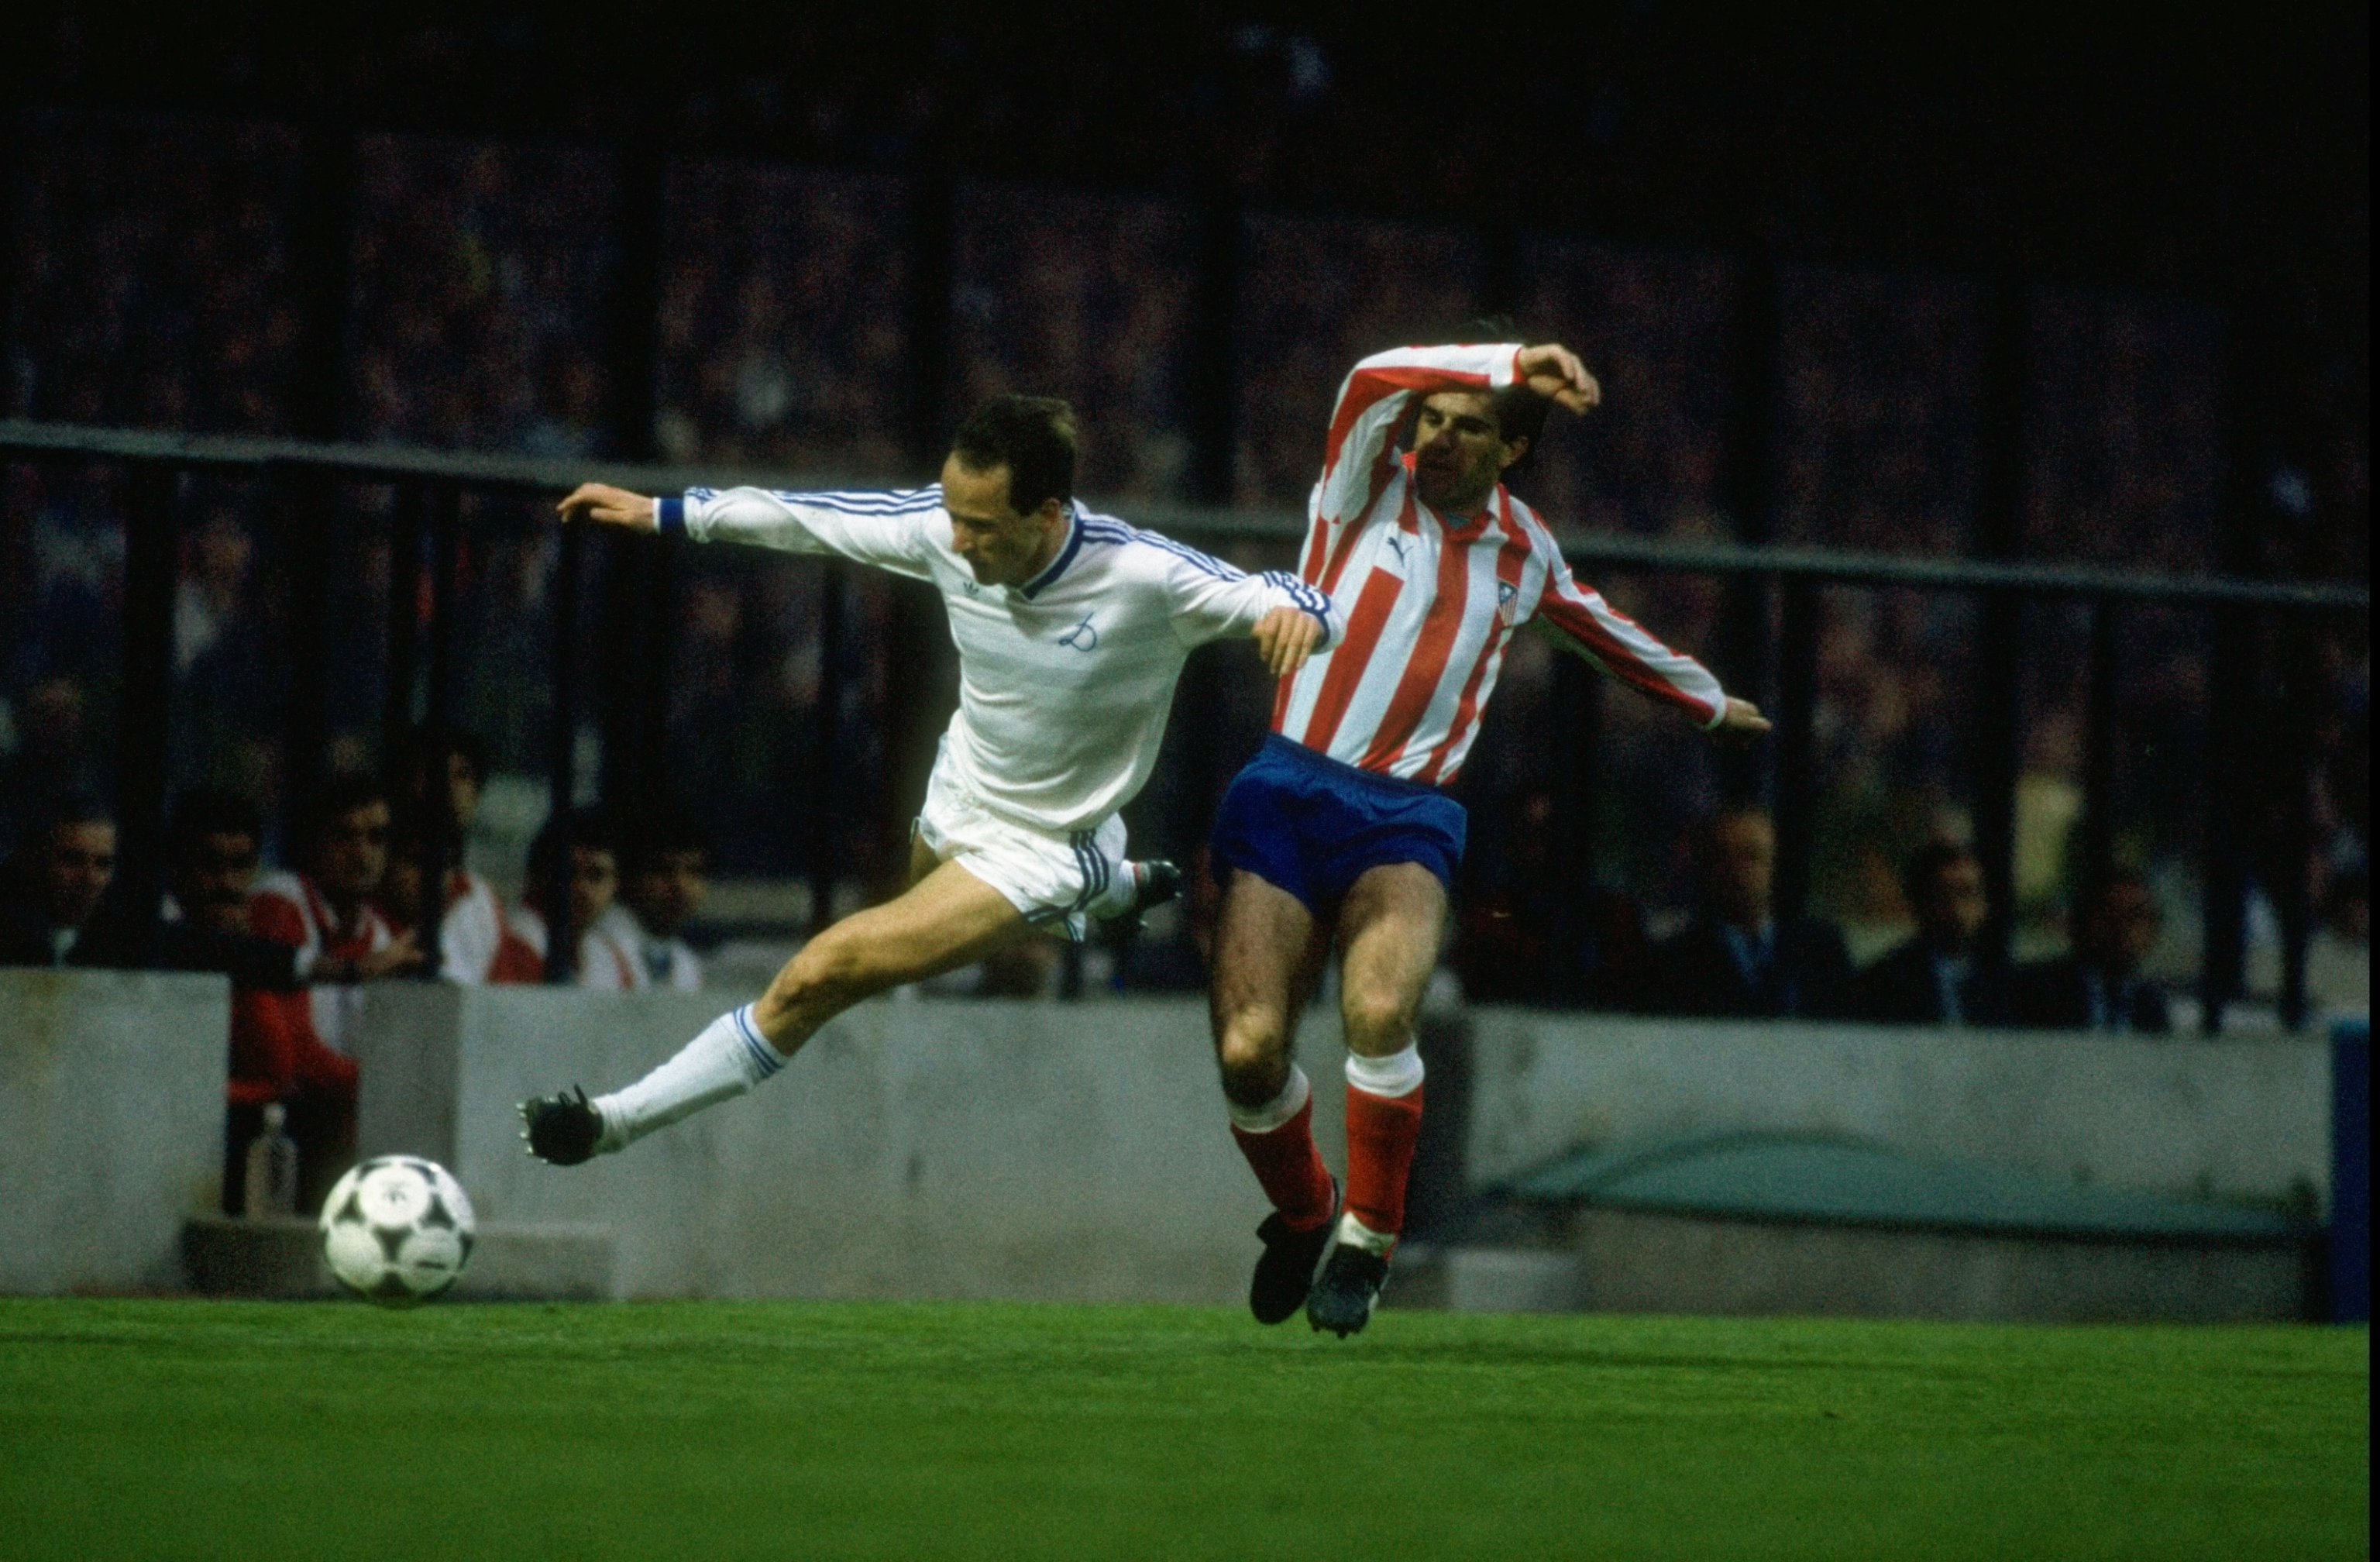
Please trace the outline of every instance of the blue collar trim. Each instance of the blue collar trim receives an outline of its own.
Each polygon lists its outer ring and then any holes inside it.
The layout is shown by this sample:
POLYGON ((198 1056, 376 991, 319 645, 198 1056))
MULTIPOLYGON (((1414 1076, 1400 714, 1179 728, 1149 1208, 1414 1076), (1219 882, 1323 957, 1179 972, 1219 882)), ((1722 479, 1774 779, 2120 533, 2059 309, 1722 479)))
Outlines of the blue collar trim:
POLYGON ((1078 506, 1070 503, 1068 512, 1069 533, 1066 542, 1051 563, 1031 580, 1018 589, 1018 595, 1029 600, 1062 573, 1079 551, 1084 535, 1078 506))

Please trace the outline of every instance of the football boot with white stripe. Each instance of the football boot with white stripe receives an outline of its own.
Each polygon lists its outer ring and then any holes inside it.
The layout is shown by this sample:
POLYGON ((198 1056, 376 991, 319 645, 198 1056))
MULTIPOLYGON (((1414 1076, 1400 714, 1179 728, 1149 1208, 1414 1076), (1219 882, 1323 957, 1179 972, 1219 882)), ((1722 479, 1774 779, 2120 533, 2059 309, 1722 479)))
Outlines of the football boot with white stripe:
POLYGON ((1306 1300, 1307 1316, 1314 1331, 1330 1330, 1342 1338, 1364 1329, 1377 1305, 1388 1275, 1389 1257, 1343 1241, 1333 1247, 1306 1300))

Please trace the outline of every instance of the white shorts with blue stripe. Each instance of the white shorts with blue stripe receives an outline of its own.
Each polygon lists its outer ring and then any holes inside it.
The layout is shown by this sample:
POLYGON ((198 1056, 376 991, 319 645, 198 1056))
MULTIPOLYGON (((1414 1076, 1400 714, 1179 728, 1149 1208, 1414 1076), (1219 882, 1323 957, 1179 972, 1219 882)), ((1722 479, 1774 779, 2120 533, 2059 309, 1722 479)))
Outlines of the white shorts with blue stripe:
POLYGON ((930 777, 924 809, 917 821, 917 837, 941 861, 955 861, 1006 897, 1031 924, 1076 941, 1086 938, 1090 919, 1118 916, 1129 909, 1135 892, 1124 855, 1126 830, 1121 816, 1111 815, 1094 828, 1065 833, 1038 829, 996 814, 939 763, 930 777))

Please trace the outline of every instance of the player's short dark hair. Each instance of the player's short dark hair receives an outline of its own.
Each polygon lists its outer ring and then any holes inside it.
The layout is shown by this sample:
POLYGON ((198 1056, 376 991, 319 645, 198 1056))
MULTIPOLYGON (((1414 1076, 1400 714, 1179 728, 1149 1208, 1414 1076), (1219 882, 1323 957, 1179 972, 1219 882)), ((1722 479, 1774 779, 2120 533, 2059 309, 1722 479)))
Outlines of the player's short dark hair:
MULTIPOLYGON (((1541 439, 1553 402, 1520 384, 1490 394, 1491 406, 1500 438, 1507 443, 1525 438, 1531 448, 1515 466, 1525 466, 1541 439)), ((1463 327, 1457 338, 1459 344, 1521 342, 1525 339, 1512 317, 1501 313, 1473 319, 1463 327)))
POLYGON ((1005 465, 1010 473, 1009 506, 1020 514, 1029 514, 1052 498, 1063 503, 1073 498, 1078 441, 1075 414, 1066 400, 1051 397, 1002 395, 982 403, 962 422, 953 442, 953 452, 968 471, 982 473, 1005 465))
POLYGON ((1922 847, 1904 862, 1901 877, 1902 889, 1912 906, 1930 892, 1942 872, 1952 864, 1975 860, 1975 854, 1971 848, 1955 841, 1937 839, 1922 847))
POLYGON ((178 860, 193 851, 205 837, 215 836, 240 836, 260 843, 263 836, 261 811, 247 799, 218 787, 195 787, 182 794, 174 810, 166 838, 168 856, 178 860))

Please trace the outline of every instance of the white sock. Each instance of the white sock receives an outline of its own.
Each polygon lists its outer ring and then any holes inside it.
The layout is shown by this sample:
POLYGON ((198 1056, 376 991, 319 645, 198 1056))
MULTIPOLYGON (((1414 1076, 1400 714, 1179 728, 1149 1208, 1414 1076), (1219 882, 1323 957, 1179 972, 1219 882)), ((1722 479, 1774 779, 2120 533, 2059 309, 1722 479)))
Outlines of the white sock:
POLYGON ((1423 1084, 1425 1070, 1416 1043, 1390 1056, 1373 1058, 1349 1053, 1345 1061, 1345 1073, 1349 1083, 1371 1095, 1394 1100, 1410 1094, 1423 1084))
POLYGON ((717 1018, 674 1056, 633 1084, 592 1102, 605 1124, 598 1153, 611 1153, 710 1105, 740 1095, 782 1069, 786 1059, 757 1031, 749 1005, 717 1018))
POLYGON ((1116 864, 1105 888, 1086 906, 1083 915, 1093 921, 1106 921, 1123 915, 1130 910, 1139 894, 1144 870, 1138 862, 1123 861, 1116 864))
POLYGON ((1342 1245, 1358 1248, 1386 1257, 1397 1243, 1397 1234, 1374 1232, 1350 1213, 1341 1216, 1336 1239, 1342 1245))
POLYGON ((1271 1102, 1254 1107, 1244 1106, 1226 1098, 1227 1112, 1233 1126, 1249 1134, 1268 1133, 1283 1126, 1305 1106, 1311 1097, 1311 1087, 1307 1077, 1293 1063, 1289 1069, 1289 1076, 1281 1091, 1271 1102))

